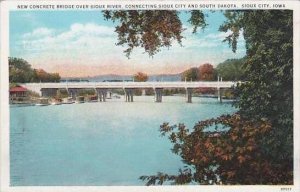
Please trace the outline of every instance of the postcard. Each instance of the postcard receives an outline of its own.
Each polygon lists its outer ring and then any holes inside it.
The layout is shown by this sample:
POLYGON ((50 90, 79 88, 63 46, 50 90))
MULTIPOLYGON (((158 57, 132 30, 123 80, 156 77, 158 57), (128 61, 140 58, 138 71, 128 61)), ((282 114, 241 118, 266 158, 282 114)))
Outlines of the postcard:
POLYGON ((1 152, 1 191, 203 191, 299 191, 299 118, 299 83, 300 9, 298 1, 65 1, 24 1, 1 1, 1 114, 1 152))

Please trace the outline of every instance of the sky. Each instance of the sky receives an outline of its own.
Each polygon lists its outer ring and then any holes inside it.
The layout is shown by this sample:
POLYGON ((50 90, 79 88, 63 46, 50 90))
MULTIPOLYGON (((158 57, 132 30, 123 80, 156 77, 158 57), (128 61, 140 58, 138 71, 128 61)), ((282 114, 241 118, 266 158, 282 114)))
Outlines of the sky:
POLYGON ((33 68, 41 68, 49 72, 57 72, 63 77, 89 77, 106 74, 131 75, 139 72, 143 72, 149 74, 173 74, 180 73, 191 67, 197 67, 205 63, 210 63, 215 66, 227 59, 238 58, 244 57, 246 53, 245 46, 245 42, 242 36, 239 38, 237 52, 233 53, 227 42, 221 42, 228 34, 218 31, 219 26, 224 22, 225 18, 221 12, 207 12, 207 20, 208 26, 203 30, 200 29, 196 34, 192 34, 192 27, 187 21, 189 15, 185 12, 180 12, 180 17, 186 30, 183 33, 182 47, 176 42, 168 49, 164 48, 157 54, 151 57, 140 48, 135 49, 132 53, 129 60, 123 52, 127 47, 116 46, 117 40, 117 35, 114 31, 115 24, 111 21, 104 20, 101 11, 10 11, 10 40, 10 57, 16 57, 25 59, 31 64, 33 68))

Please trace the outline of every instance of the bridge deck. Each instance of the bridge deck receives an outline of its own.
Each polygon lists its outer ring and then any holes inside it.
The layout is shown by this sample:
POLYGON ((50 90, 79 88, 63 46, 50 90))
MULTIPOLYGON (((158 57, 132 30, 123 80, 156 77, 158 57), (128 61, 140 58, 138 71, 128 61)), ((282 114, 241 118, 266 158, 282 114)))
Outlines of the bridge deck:
POLYGON ((113 89, 136 88, 199 88, 203 87, 210 88, 229 88, 236 85, 236 82, 228 81, 199 81, 195 82, 74 82, 52 83, 29 83, 23 84, 21 85, 29 89, 53 88, 107 88, 113 89))

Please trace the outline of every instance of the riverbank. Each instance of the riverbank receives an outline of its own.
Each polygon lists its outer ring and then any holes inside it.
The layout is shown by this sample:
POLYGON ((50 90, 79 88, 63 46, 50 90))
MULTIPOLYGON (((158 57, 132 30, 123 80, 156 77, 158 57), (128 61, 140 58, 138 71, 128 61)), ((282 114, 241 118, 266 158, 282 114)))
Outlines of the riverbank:
MULTIPOLYGON (((17 107, 38 106, 58 105, 73 104, 87 103, 108 102, 116 102, 120 101, 125 102, 125 96, 123 95, 115 95, 115 94, 110 97, 106 97, 105 101, 100 101, 96 96, 90 97, 88 97, 80 96, 74 99, 70 97, 65 98, 61 99, 50 98, 38 97, 32 98, 28 101, 22 101, 9 103, 11 107, 17 107)), ((193 95, 193 98, 207 98, 216 99, 217 102, 218 96, 209 94, 206 95, 193 95)), ((185 97, 186 99, 186 94, 172 94, 174 95, 163 96, 164 98, 166 97, 175 98, 177 97, 182 99, 182 102, 186 102, 185 97)), ((142 98, 148 97, 153 99, 154 95, 153 95, 149 96, 134 96, 134 100, 141 101, 144 99, 139 99, 142 98)), ((223 97, 221 102, 233 102, 236 100, 223 97)), ((146 99, 143 101, 147 101, 147 99, 146 99)))

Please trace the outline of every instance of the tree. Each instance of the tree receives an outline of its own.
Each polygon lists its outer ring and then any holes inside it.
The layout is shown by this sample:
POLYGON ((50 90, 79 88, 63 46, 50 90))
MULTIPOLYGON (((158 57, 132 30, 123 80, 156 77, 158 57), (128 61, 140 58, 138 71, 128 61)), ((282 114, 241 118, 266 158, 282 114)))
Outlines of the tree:
MULTIPOLYGON (((284 179, 292 181, 293 171, 293 13, 289 10, 268 10, 266 11, 246 11, 235 15, 236 22, 229 21, 219 28, 223 31, 233 28, 238 28, 243 27, 247 47, 246 68, 245 75, 246 73, 247 83, 241 84, 236 91, 240 101, 236 103, 241 115, 254 121, 263 118, 267 119, 272 125, 272 129, 268 137, 261 139, 260 144, 264 147, 264 152, 268 155, 268 159, 275 165, 271 169, 290 173, 290 177, 284 179), (289 167, 281 166, 287 163, 290 165, 289 167)), ((230 11, 225 15, 229 18, 234 16, 230 11)), ((233 39, 238 35, 233 32, 232 37, 233 39)))
POLYGON ((217 70, 217 74, 225 81, 240 81, 245 79, 245 67, 244 69, 245 58, 241 58, 243 59, 228 59, 225 61, 219 64, 218 65, 216 69, 217 70))
POLYGON ((59 74, 60 73, 49 73, 50 78, 49 79, 50 82, 59 82, 61 78, 59 74))
MULTIPOLYGON (((182 23, 179 18, 177 11, 160 10, 156 11, 150 10, 143 11, 135 10, 131 10, 129 11, 104 11, 103 13, 105 18, 114 22, 119 22, 115 30, 118 35, 118 41, 117 45, 121 45, 122 46, 127 45, 127 49, 124 50, 124 52, 128 58, 134 48, 139 47, 143 48, 145 52, 152 56, 159 52, 162 47, 171 47, 172 42, 177 41, 180 45, 183 37, 181 34, 184 30, 182 23)), ((199 27, 203 29, 206 25, 203 12, 194 10, 189 13, 191 13, 191 17, 188 22, 194 26, 193 32, 195 33, 199 27)))
POLYGON ((181 76, 181 80, 184 81, 195 81, 199 80, 200 77, 199 70, 197 67, 193 67, 183 72, 181 76))
POLYGON ((32 79, 33 74, 33 70, 28 62, 23 59, 19 58, 9 57, 9 81, 12 83, 21 83, 30 82, 32 79))
MULTIPOLYGON (((236 88, 237 101, 235 105, 239 109, 238 114, 200 122, 190 134, 183 125, 178 126, 178 132, 174 131, 174 126, 162 125, 162 133, 166 133, 170 130, 169 137, 174 144, 173 152, 180 155, 188 166, 192 166, 193 170, 188 167, 179 171, 178 175, 170 175, 162 173, 150 176, 142 176, 141 179, 146 181, 149 185, 162 183, 167 180, 173 181, 177 184, 183 184, 191 182, 196 182, 206 184, 222 183, 229 184, 293 184, 293 38, 293 12, 289 10, 244 10, 240 11, 225 11, 223 15, 227 18, 224 24, 220 26, 220 31, 231 32, 224 40, 236 52, 238 39, 242 30, 246 45, 247 55, 245 59, 245 78, 248 80, 236 88), (210 127, 211 125, 224 126, 230 130, 226 131, 220 130, 212 135, 204 131, 202 127, 210 127), (220 135, 214 138, 214 134, 220 135)), ((119 45, 127 44, 130 48, 125 51, 128 57, 134 47, 143 47, 148 54, 152 56, 165 46, 169 47, 174 39, 181 43, 182 25, 174 11, 136 12, 107 12, 107 19, 118 20, 122 24, 115 29, 119 36, 119 45), (175 29, 167 24, 170 18, 174 19, 175 29), (154 22, 149 15, 158 20, 164 22, 154 22)), ((198 27, 206 27, 203 12, 194 10, 191 15, 190 23, 195 24, 195 33, 198 27)))
POLYGON ((25 60, 20 58, 16 58, 10 57, 9 60, 9 79, 10 83, 19 83, 38 82, 59 82, 60 80, 60 75, 57 73, 47 73, 45 70, 41 69, 33 69, 29 63, 25 60))
MULTIPOLYGON (((281 170, 273 169, 274 164, 268 158, 263 149, 259 144, 261 137, 267 137, 272 128, 270 122, 263 120, 254 122, 250 120, 244 119, 238 114, 232 115, 224 115, 220 117, 197 123, 191 132, 182 124, 171 126, 165 122, 160 128, 161 134, 168 137, 173 144, 172 152, 182 157, 183 161, 187 166, 183 169, 179 169, 179 175, 170 175, 162 173, 150 176, 141 176, 140 179, 147 181, 147 185, 161 184, 166 181, 174 182, 174 184, 184 184, 194 182, 201 184, 272 184, 277 183, 286 184, 290 184, 293 180, 287 181, 285 179, 291 177, 290 172, 281 172, 281 170)), ((289 169, 289 163, 285 162, 282 166, 289 169)))
POLYGON ((35 70, 37 81, 40 82, 47 82, 49 79, 49 75, 45 70, 41 69, 37 69, 35 70))
POLYGON ((140 72, 138 72, 138 73, 134 75, 134 81, 137 82, 146 82, 148 79, 148 75, 144 73, 140 72))
POLYGON ((201 65, 200 64, 199 70, 200 76, 200 80, 202 80, 211 81, 216 79, 216 72, 213 66, 214 65, 208 64, 210 63, 206 63, 201 65))
POLYGON ((193 81, 206 80, 208 81, 215 80, 217 76, 216 72, 213 66, 214 65, 208 64, 210 63, 206 63, 201 65, 200 64, 199 68, 195 67, 193 67, 185 71, 181 74, 181 80, 184 81, 193 81))

